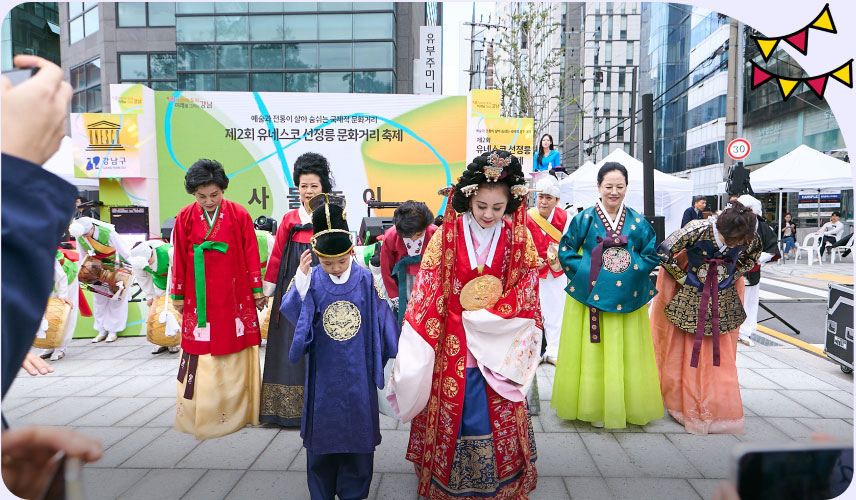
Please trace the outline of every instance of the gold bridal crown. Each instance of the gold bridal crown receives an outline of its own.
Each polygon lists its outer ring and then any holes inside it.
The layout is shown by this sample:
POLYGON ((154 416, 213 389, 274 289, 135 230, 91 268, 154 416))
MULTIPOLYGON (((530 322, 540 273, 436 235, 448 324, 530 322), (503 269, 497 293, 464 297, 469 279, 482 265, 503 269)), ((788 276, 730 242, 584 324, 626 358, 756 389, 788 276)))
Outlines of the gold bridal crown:
POLYGON ((496 182, 500 177, 504 168, 511 163, 511 157, 507 157, 503 158, 499 156, 497 152, 493 152, 488 158, 488 163, 489 165, 484 168, 485 176, 489 182, 496 182))

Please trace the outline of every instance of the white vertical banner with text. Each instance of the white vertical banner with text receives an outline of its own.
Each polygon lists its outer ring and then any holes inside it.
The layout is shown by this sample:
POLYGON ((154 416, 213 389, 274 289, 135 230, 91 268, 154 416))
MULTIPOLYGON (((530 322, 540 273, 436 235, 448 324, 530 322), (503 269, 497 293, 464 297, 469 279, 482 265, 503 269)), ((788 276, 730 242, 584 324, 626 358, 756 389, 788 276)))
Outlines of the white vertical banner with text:
POLYGON ((419 47, 420 58, 414 61, 414 67, 418 69, 418 78, 414 78, 414 94, 441 95, 442 77, 442 26, 420 26, 419 47))

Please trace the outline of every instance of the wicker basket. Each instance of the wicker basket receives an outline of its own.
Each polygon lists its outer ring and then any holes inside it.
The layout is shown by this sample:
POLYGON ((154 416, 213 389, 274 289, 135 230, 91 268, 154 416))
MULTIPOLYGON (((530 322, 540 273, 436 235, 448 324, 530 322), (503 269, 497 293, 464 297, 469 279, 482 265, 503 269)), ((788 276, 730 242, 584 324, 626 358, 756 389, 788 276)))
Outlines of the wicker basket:
POLYGON ((181 336, 180 332, 175 336, 167 336, 165 333, 166 323, 161 323, 158 319, 165 307, 168 307, 169 314, 173 315, 180 326, 183 318, 174 308, 171 301, 167 301, 166 294, 155 298, 152 305, 149 310, 147 321, 147 331, 146 336, 148 341, 156 345, 168 347, 174 347, 179 345, 181 341, 181 336))
POLYGON ((46 309, 45 316, 48 322, 48 327, 45 338, 36 338, 33 344, 34 347, 45 349, 55 349, 61 347, 64 335, 65 328, 71 312, 71 307, 60 299, 52 297, 48 299, 48 304, 46 309))

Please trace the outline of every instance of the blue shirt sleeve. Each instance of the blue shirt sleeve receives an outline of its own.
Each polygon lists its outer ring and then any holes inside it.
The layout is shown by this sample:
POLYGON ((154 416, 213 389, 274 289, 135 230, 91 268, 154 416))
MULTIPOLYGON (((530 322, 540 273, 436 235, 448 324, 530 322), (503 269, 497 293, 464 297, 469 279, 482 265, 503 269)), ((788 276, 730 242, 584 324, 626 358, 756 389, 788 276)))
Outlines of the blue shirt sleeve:
POLYGON ((549 168, 553 169, 561 167, 561 158, 559 152, 555 150, 552 150, 548 158, 549 162, 548 163, 549 168))

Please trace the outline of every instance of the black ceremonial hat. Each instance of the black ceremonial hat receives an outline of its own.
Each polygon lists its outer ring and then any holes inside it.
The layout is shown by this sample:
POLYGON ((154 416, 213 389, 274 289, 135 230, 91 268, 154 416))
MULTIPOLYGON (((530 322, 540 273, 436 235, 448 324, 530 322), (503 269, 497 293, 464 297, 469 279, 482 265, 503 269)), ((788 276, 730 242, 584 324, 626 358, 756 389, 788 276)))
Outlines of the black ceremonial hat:
POLYGON ((349 253, 353 247, 353 240, 347 224, 345 209, 345 201, 343 197, 322 193, 312 198, 308 204, 312 210, 313 235, 311 239, 311 244, 315 253, 321 257, 330 258, 340 257, 349 253))

